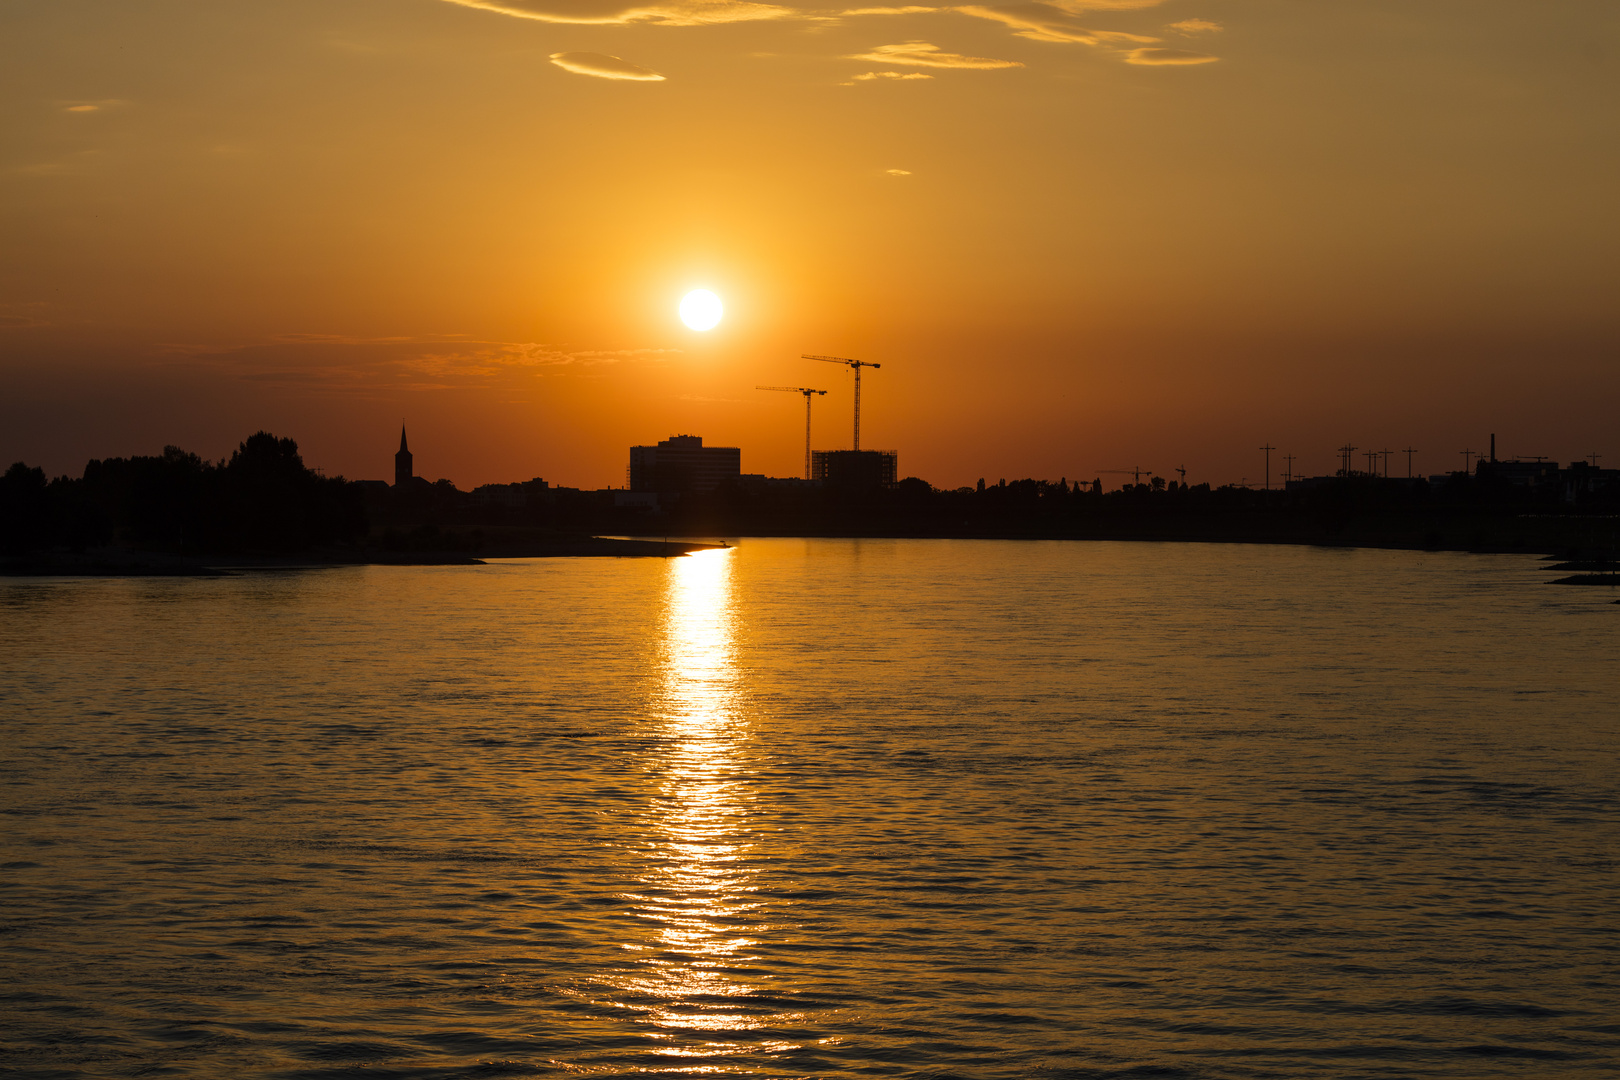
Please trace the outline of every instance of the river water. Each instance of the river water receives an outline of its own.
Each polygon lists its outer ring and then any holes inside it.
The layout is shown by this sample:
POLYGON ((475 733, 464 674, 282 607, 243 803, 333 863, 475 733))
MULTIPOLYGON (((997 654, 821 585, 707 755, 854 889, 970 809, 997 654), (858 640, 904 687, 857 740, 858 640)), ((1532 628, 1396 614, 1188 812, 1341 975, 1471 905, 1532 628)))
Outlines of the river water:
POLYGON ((1218 545, 933 541, 743 540, 730 550, 677 559, 516 561, 479 567, 368 567, 202 579, 0 580, 0 863, 0 1072, 26 1077, 425 1077, 730 1075, 772 1077, 1612 1077, 1620 1073, 1620 799, 1620 611, 1606 590, 1553 588, 1534 560, 1520 557, 1218 545))

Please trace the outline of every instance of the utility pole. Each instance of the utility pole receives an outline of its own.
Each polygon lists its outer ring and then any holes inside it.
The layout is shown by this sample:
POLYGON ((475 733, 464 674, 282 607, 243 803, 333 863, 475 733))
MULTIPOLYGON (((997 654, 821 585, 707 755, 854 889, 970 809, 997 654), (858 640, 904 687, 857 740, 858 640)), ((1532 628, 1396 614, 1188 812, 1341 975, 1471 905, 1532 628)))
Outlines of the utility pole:
POLYGON ((807 354, 802 354, 801 358, 841 364, 851 368, 855 374, 853 450, 860 451, 860 403, 861 367, 881 368, 880 364, 855 360, 847 358, 807 354))
POLYGON ((1402 451, 1408 456, 1408 478, 1410 481, 1413 477, 1413 455, 1416 452, 1414 448, 1408 447, 1402 451))
POLYGON ((1470 449, 1466 449, 1460 452, 1465 458, 1465 474, 1471 474, 1471 457, 1480 456, 1479 452, 1470 449))
POLYGON ((1272 450, 1277 449, 1268 443, 1261 448, 1265 453, 1265 482, 1264 484, 1265 490, 1269 491, 1269 479, 1270 475, 1269 462, 1269 455, 1272 450))
POLYGON ((1378 456, 1378 451, 1364 451, 1363 456, 1367 458, 1368 462, 1368 472, 1369 476, 1376 477, 1377 473, 1376 460, 1378 456))
POLYGON ((811 404, 813 395, 825 395, 828 391, 799 387, 757 386, 756 389, 763 390, 793 392, 799 392, 804 396, 806 408, 805 451, 805 480, 812 480, 811 433, 811 404))
POLYGON ((1296 455, 1291 454, 1284 455, 1284 459, 1287 464, 1285 475, 1285 484, 1293 480, 1292 462, 1296 459, 1296 455))
POLYGON ((1185 486, 1185 477, 1187 471, 1184 466, 1175 467, 1175 471, 1180 475, 1180 482, 1183 487, 1185 486))
POLYGON ((1351 468, 1351 456, 1357 448, 1349 444, 1347 444, 1338 449, 1341 455, 1341 466, 1340 475, 1346 477, 1350 476, 1351 468))
POLYGON ((1596 453, 1591 453, 1586 455, 1586 459, 1592 464, 1594 468, 1597 467, 1597 462, 1603 455, 1596 453))
POLYGON ((1389 458, 1394 451, 1387 448, 1380 452, 1383 457, 1383 474, 1384 478, 1388 479, 1388 468, 1389 458))

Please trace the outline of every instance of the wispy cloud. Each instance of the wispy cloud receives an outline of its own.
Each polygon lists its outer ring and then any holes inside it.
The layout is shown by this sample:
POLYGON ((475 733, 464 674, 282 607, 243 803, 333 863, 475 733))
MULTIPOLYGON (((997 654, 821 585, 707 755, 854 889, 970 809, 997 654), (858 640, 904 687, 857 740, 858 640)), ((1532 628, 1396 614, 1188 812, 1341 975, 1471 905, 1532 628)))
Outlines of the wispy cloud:
MULTIPOLYGON (((905 4, 835 9, 741 0, 520 0, 444 0, 457 5, 523 19, 562 24, 698 26, 752 21, 795 20, 824 27, 852 18, 956 14, 1001 24, 1017 37, 1050 43, 1079 44, 1101 48, 1130 64, 1146 66, 1183 66, 1210 63, 1219 58, 1206 54, 1159 47, 1157 37, 1117 30, 1103 30, 1077 24, 1070 17, 1091 13, 1137 11, 1161 6, 1167 0, 1023 0, 1008 4, 905 4)), ((879 47, 850 59, 918 67, 982 70, 1022 67, 1020 62, 946 52, 923 40, 879 47)), ((660 74, 605 54, 558 53, 551 60, 572 72, 610 79, 660 81, 660 74)), ((1201 18, 1189 18, 1169 25, 1171 30, 1183 35, 1218 32, 1221 25, 1201 18)), ((867 73, 851 81, 875 81, 876 73, 867 73)))
POLYGON ((597 25, 647 24, 677 26, 695 26, 798 17, 802 14, 795 9, 747 0, 670 0, 660 3, 618 6, 598 0, 446 0, 451 3, 519 18, 551 23, 597 25))
POLYGON ((893 168, 885 170, 885 175, 899 177, 910 176, 914 174, 909 170, 893 168))
POLYGON ((550 55, 551 63, 570 72, 612 80, 629 81, 664 81, 665 76, 659 73, 610 55, 590 52, 563 52, 550 55))
POLYGON ((1042 2, 998 7, 971 5, 950 9, 972 17, 999 22, 1013 30, 1015 35, 1033 40, 1062 43, 1078 43, 1092 45, 1126 42, 1145 44, 1154 42, 1159 39, 1115 31, 1102 31, 1085 28, 1065 22, 1054 12, 1051 5, 1042 2))
POLYGON ((922 13, 954 13, 1001 24, 1018 37, 1050 43, 1082 44, 1094 47, 1146 46, 1159 43, 1160 38, 1116 30, 1101 30, 1080 25, 1070 20, 1070 16, 1081 11, 1108 6, 1119 8, 1152 6, 1160 0, 1113 5, 1085 3, 1081 0, 1026 0, 1020 3, 993 6, 980 4, 955 5, 932 8, 903 7, 850 9, 843 15, 899 15, 922 13))
MULTIPOLYGON (((465 335, 437 335, 425 337, 407 336, 385 336, 375 337, 313 333, 288 333, 273 336, 271 340, 277 343, 299 345, 373 345, 420 344, 466 340, 465 335)), ((208 347, 175 346, 179 348, 189 348, 206 351, 208 347)))
POLYGON ((85 149, 74 153, 67 157, 51 161, 42 161, 14 166, 9 171, 19 175, 41 177, 49 177, 80 174, 90 171, 102 163, 103 156, 101 151, 96 149, 85 149))
POLYGON ((1072 13, 1078 13, 1090 11, 1114 11, 1137 10, 1160 6, 1166 0, 1045 0, 1053 6, 1072 13))
POLYGON ((1217 61, 1218 57, 1208 54, 1175 49, 1150 47, 1131 50, 1126 54, 1126 63, 1147 66, 1184 66, 1205 64, 1217 61))
POLYGON ((1022 63, 1016 61, 970 56, 943 51, 929 42, 913 41, 901 44, 879 46, 867 53, 855 55, 849 58, 871 62, 950 69, 987 70, 1023 67, 1022 63))
POLYGON ((1087 30, 1062 24, 1044 6, 1020 5, 1018 9, 972 5, 964 6, 954 9, 962 14, 1001 23, 1013 31, 1015 35, 1035 40, 1054 42, 1095 44, 1099 43, 1095 35, 1087 30))
POLYGON ((224 367, 246 380, 353 394, 407 390, 447 390, 501 387, 520 392, 535 377, 560 376, 591 377, 610 365, 663 362, 679 354, 681 350, 661 348, 583 349, 564 344, 475 340, 455 335, 412 337, 370 337, 316 334, 286 334, 266 342, 232 347, 173 344, 161 350, 173 363, 224 367))
POLYGON ((101 99, 91 100, 64 101, 59 103, 62 111, 77 114, 95 113, 127 104, 124 99, 101 99))
POLYGON ((853 76, 852 81, 843 85, 853 85, 857 82, 878 81, 902 81, 929 80, 935 78, 932 75, 920 72, 868 72, 853 76))
POLYGON ((615 350, 587 350, 565 353, 573 362, 588 363, 613 363, 627 361, 661 361, 683 354, 684 350, 677 348, 638 348, 615 350))
POLYGON ((511 369, 577 366, 590 367, 623 363, 629 361, 660 361, 681 353, 678 349, 571 350, 563 346, 534 343, 470 343, 471 347, 454 350, 421 353, 404 361, 407 365, 441 374, 488 375, 511 369))

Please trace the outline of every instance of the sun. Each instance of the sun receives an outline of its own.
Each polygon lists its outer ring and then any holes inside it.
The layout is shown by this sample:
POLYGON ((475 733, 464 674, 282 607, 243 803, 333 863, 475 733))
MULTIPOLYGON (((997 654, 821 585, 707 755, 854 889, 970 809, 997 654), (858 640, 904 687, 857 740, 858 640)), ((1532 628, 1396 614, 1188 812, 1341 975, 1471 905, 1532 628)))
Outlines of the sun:
POLYGON ((701 331, 710 330, 720 322, 723 314, 723 306, 719 297, 711 291, 704 289, 690 291, 682 300, 679 309, 680 318, 691 329, 701 331))

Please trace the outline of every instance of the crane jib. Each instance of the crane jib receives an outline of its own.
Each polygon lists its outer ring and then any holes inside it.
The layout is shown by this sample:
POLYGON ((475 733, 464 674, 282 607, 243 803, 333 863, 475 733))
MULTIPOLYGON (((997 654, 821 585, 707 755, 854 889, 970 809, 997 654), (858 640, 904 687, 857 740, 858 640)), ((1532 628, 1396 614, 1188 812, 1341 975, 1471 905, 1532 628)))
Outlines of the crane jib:
POLYGON ((880 363, 860 361, 855 359, 814 354, 801 354, 801 358, 841 364, 849 367, 854 371, 855 381, 853 427, 853 450, 860 451, 860 402, 861 368, 868 367, 876 369, 881 367, 880 363))

